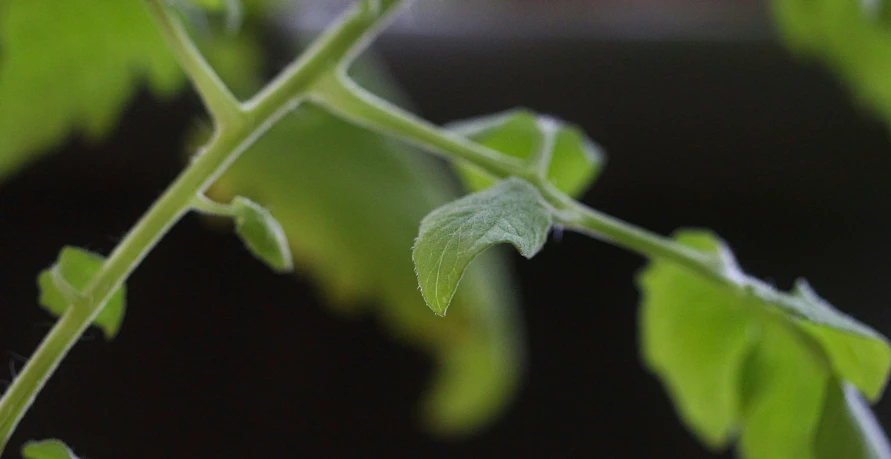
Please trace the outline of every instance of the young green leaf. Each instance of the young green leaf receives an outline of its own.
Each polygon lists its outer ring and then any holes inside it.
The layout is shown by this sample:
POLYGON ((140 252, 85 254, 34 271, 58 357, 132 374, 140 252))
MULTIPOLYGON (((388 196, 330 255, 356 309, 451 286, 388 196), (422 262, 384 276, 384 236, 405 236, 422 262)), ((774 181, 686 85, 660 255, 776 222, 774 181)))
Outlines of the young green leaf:
POLYGON ((444 316, 466 268, 477 255, 496 244, 511 243, 526 259, 534 256, 545 244, 552 220, 551 212, 536 188, 527 182, 517 178, 508 178, 486 190, 472 194, 436 209, 422 220, 412 255, 422 294, 428 305, 436 314, 444 316))
MULTIPOLYGON (((417 281, 408 249, 417 235, 418 222, 434 208, 455 198, 457 193, 440 163, 400 144, 348 124, 308 103, 281 121, 253 145, 214 186, 209 194, 222 203, 242 194, 271 207, 286 233, 295 263, 302 274, 312 276, 337 312, 352 317, 368 313, 376 317, 388 334, 434 357, 437 368, 421 405, 423 419, 430 430, 443 435, 467 434, 492 420, 512 400, 522 371, 523 343, 504 258, 491 251, 480 256, 469 268, 454 301, 456 306, 446 320, 429 313, 417 289, 417 281)), ((373 80, 382 88, 386 79, 373 80)))
POLYGON ((239 196, 233 199, 231 207, 235 221, 235 231, 255 256, 263 261, 275 271, 281 273, 293 271, 293 263, 286 235, 280 224, 275 219, 266 209, 246 198, 239 196))
POLYGON ((34 155, 61 142, 72 132, 81 132, 91 139, 98 139, 112 128, 126 104, 145 80, 156 94, 168 95, 180 87, 185 79, 141 2, 113 0, 0 0, 0 132, 0 179, 11 173, 34 155))
POLYGON ((24 459, 79 459, 62 441, 54 439, 48 439, 50 440, 32 441, 27 442, 23 447, 21 453, 24 459))
POLYGON ((827 389, 823 409, 823 414, 818 429, 815 450, 817 459, 853 458, 876 459, 891 459, 891 450, 879 424, 863 400, 856 388, 848 384, 841 384, 836 380, 832 380, 827 389))
POLYGON ((667 261, 655 259, 638 278, 642 292, 641 327, 642 351, 645 362, 663 381, 685 423, 710 447, 719 449, 739 434, 739 449, 743 457, 789 459, 815 457, 814 443, 818 441, 817 427, 824 415, 822 408, 829 380, 849 381, 872 399, 879 397, 887 378, 891 359, 887 340, 876 332, 834 309, 802 283, 794 294, 782 293, 742 273, 729 250, 712 235, 702 232, 686 232, 677 237, 680 243, 723 259, 724 271, 736 284, 724 284, 700 277, 667 261))
MULTIPOLYGON (((598 176, 605 160, 605 156, 594 142, 587 138, 579 128, 523 109, 516 109, 506 112, 454 123, 449 127, 455 132, 485 146, 510 156, 522 159, 529 159, 538 148, 552 148, 551 161, 547 175, 552 184, 562 191, 573 196, 581 195, 598 176), (545 124, 556 124, 553 142, 545 142, 544 128, 545 124)), ((494 184, 495 180, 485 173, 469 165, 460 165, 457 169, 460 176, 469 190, 476 191, 486 188, 494 184)))
MULTIPOLYGON (((99 255, 74 247, 65 247, 61 250, 57 262, 51 267, 41 272, 38 277, 38 284, 40 291, 39 303, 49 312, 56 316, 60 316, 75 300, 71 295, 80 295, 82 291, 103 266, 104 258, 99 255)), ((94 321, 94 325, 102 329, 107 339, 111 339, 117 334, 123 319, 125 308, 125 287, 121 286, 111 296, 102 310, 94 321)))

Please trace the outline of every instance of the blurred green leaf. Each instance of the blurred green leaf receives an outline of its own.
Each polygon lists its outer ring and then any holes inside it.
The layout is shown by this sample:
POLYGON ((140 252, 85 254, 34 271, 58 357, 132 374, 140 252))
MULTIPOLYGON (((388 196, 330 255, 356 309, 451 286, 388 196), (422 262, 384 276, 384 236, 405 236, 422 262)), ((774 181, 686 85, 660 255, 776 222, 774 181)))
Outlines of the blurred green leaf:
POLYGON ((121 112, 144 80, 157 95, 169 95, 179 88, 184 80, 178 67, 140 1, 126 0, 4 0, 0 5, 0 134, 0 180, 37 154, 60 143, 72 132, 80 132, 90 139, 97 139, 113 128, 121 112))
MULTIPOLYGON (((554 142, 551 146, 553 153, 552 159, 548 172, 548 178, 558 189, 572 196, 580 196, 598 176, 605 160, 600 148, 592 141, 576 126, 546 117, 524 109, 515 109, 505 112, 454 123, 449 126, 451 130, 469 139, 510 156, 522 159, 528 159, 535 150, 544 147, 543 124, 553 123, 557 126, 554 142)), ((495 183, 494 179, 484 172, 470 165, 459 165, 456 169, 469 190, 476 191, 486 188, 495 183)))
POLYGON ((468 271, 455 301, 462 306, 445 320, 430 314, 418 292, 410 251, 421 218, 437 206, 454 199, 456 193, 440 162, 385 138, 350 125, 312 105, 304 105, 274 127, 246 152, 210 191, 219 202, 240 194, 273 209, 287 236, 297 267, 313 277, 340 312, 355 314, 368 307, 397 338, 431 353, 439 363, 437 373, 423 406, 428 427, 441 434, 465 434, 481 426, 498 413, 513 396, 522 364, 518 320, 506 281, 503 263, 490 256, 481 256, 468 271))
MULTIPOLYGON (((743 385, 742 403, 740 409, 740 431, 739 450, 743 458, 775 459, 813 458, 816 427, 820 419, 822 402, 830 372, 818 347, 813 345, 808 336, 799 332, 781 317, 771 317, 757 321, 756 330, 758 342, 749 355, 749 360, 741 374, 743 385)), ((758 303, 750 303, 748 308, 759 308, 758 303)))
POLYGON ((32 441, 27 442, 23 447, 21 453, 25 459, 79 459, 61 440, 51 439, 50 440, 32 441))
POLYGON ((800 55, 816 59, 839 75, 861 102, 877 111, 887 122, 891 122, 891 51, 891 25, 888 1, 834 0, 772 0, 773 17, 784 41, 789 48, 800 55))
MULTIPOLYGON (((100 270, 104 262, 104 258, 97 254, 74 247, 64 247, 61 251, 58 259, 52 267, 41 272, 38 277, 38 285, 40 289, 39 302, 46 310, 57 317, 63 314, 72 303, 70 296, 71 292, 65 292, 66 287, 73 289, 75 294, 79 294, 100 270), (68 284, 60 286, 60 281, 68 284)), ((111 340, 117 334, 123 319, 125 308, 125 287, 123 286, 114 292, 103 309, 95 319, 93 324, 102 329, 106 338, 111 340)))
MULTIPOLYGON (((733 295, 725 295, 720 285, 704 281, 674 265, 656 261, 638 278, 643 297, 641 313, 641 344, 644 360, 650 369, 661 376, 684 421, 709 447, 716 448, 725 444, 734 430, 739 413, 740 397, 740 372, 747 355, 755 342, 755 326, 747 310, 750 306, 748 301, 741 301, 733 295)), ((685 242, 699 249, 711 249, 709 240, 696 240, 688 237, 685 242)))
POLYGON ((469 195, 440 207, 429 214, 421 221, 419 235, 413 248, 413 258, 421 291, 429 307, 438 315, 444 316, 468 265, 476 256, 496 244, 511 243, 526 259, 534 256, 545 244, 551 224, 551 213, 540 193, 534 186, 518 178, 509 178, 486 190, 469 195))
POLYGON ((238 196, 233 199, 231 207, 235 221, 235 231, 255 256, 263 261, 275 271, 281 273, 293 270, 293 263, 288 244, 287 238, 281 226, 266 209, 244 197, 238 196))
POLYGON ((724 272, 738 284, 726 285, 703 278, 667 261, 654 260, 638 279, 642 293, 641 326, 642 351, 645 362, 663 381, 685 423, 712 449, 721 448, 739 434, 739 449, 744 457, 758 458, 799 459, 814 457, 817 427, 821 420, 823 401, 831 380, 849 381, 872 399, 878 398, 884 387, 891 362, 891 351, 884 337, 834 309, 802 283, 794 294, 784 294, 742 273, 731 253, 718 239, 706 232, 684 232, 677 238, 680 243, 722 259, 724 272))
POLYGON ((184 0, 190 3, 205 9, 217 11, 222 10, 226 7, 226 0, 184 0))
POLYGON ((828 387, 824 402, 823 415, 818 428, 816 448, 816 459, 855 458, 884 459, 891 458, 891 450, 879 424, 861 397, 856 388, 848 384, 841 384, 836 380, 832 380, 828 387))

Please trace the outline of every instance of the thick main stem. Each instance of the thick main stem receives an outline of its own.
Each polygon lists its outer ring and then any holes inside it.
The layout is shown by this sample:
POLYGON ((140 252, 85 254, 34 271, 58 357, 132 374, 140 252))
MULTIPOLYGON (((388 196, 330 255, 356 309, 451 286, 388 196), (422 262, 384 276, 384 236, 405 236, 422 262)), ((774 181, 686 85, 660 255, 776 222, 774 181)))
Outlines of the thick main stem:
MULTIPOLYGON (((191 207, 196 196, 204 192, 225 169, 264 132, 299 103, 304 92, 330 68, 354 56, 368 43, 381 26, 404 2, 400 0, 362 0, 352 8, 290 67, 276 80, 275 84, 238 109, 239 122, 217 122, 218 132, 211 141, 150 208, 112 252, 102 268, 83 291, 83 297, 92 301, 69 307, 45 338, 0 401, 0 455, 20 420, 67 353, 103 308, 108 299, 166 233, 191 207)), ((226 100, 228 92, 200 57, 186 34, 157 0, 145 0, 161 21, 160 27, 215 117, 231 110, 230 100, 214 108, 215 101, 226 100)))

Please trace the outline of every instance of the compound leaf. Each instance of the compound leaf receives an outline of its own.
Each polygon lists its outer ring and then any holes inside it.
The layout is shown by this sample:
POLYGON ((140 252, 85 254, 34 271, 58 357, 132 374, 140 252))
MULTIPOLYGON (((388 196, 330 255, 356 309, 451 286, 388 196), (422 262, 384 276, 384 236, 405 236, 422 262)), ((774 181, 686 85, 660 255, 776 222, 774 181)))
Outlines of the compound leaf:
POLYGON ((293 267, 293 262, 285 233, 278 221, 263 207, 246 198, 239 196, 233 199, 231 207, 235 221, 235 231, 255 256, 263 261, 275 271, 282 273, 291 271, 293 267))
MULTIPOLYGON (((725 446, 738 434, 742 457, 788 459, 818 457, 814 444, 822 442, 821 434, 838 436, 832 429, 817 429, 828 416, 824 402, 835 381, 846 381, 873 400, 880 396, 887 379, 891 358, 887 340, 875 331, 838 311, 821 299, 802 281, 794 293, 783 293, 742 273, 732 255, 719 239, 706 232, 683 232, 678 238, 679 242, 723 261, 723 272, 730 281, 721 282, 701 277, 667 261, 656 258, 638 278, 642 292, 641 337, 645 364, 662 379, 683 420, 705 444, 715 449, 725 446)), ((856 445, 845 444, 839 448, 852 448, 856 445)))
POLYGON ((297 270, 316 279, 334 308, 343 314, 373 313, 387 330, 401 340, 433 354, 438 368, 422 405, 424 419, 431 430, 446 435, 468 434, 492 419, 512 399, 521 371, 523 354, 518 322, 502 258, 485 253, 471 266, 454 301, 462 306, 443 320, 428 312, 418 292, 410 251, 420 220, 432 209, 455 198, 456 193, 439 162, 385 138, 353 126, 308 103, 278 123, 251 147, 214 186, 209 194, 222 203, 240 194, 275 209, 275 214, 287 236, 297 270))
POLYGON ((24 459, 79 459, 66 444, 59 440, 53 439, 48 440, 34 441, 27 442, 23 447, 21 452, 24 459))
POLYGON ((466 268, 477 255, 492 246, 501 243, 511 243, 524 256, 531 259, 545 243, 551 223, 551 212, 536 188, 527 182, 517 178, 509 178, 488 189, 467 196, 436 209, 421 221, 419 235, 413 248, 413 258, 421 291, 429 307, 438 315, 444 316, 466 268))
POLYGON ((98 139, 112 128, 126 104, 144 80, 159 95, 169 95, 182 85, 182 74, 141 2, 113 0, 5 0, 0 5, 0 134, 0 179, 11 173, 36 154, 61 142, 72 132, 81 132, 91 139, 98 139))
MULTIPOLYGON (((55 264, 51 267, 41 272, 38 277, 38 284, 40 291, 39 303, 49 312, 55 316, 61 316, 72 304, 72 295, 80 295, 82 291, 99 271, 104 263, 104 258, 97 254, 75 247, 63 247, 55 264)), ((123 319, 125 308, 125 287, 121 286, 111 295, 106 304, 94 321, 94 325, 102 329, 106 338, 111 340, 117 334, 123 319)))
MULTIPOLYGON (((548 178, 558 189, 573 196, 581 195, 596 178, 603 166, 605 158, 599 147, 592 141, 576 126, 523 109, 516 109, 505 112, 454 123, 449 126, 453 131, 480 144, 510 156, 527 160, 538 148, 552 148, 552 157, 548 172, 548 178), (553 133, 554 138, 548 142, 545 138, 552 126, 556 128, 553 133)), ((457 170, 469 191, 477 191, 493 185, 496 181, 484 172, 469 165, 458 165, 457 170)))

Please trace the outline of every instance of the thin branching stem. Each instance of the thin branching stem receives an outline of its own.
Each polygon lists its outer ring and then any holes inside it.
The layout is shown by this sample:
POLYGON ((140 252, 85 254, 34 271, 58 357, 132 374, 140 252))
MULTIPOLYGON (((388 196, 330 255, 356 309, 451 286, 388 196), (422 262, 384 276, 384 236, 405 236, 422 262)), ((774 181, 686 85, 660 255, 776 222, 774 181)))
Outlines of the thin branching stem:
POLYGON ((211 67, 197 48, 180 22, 164 3, 165 0, 145 0, 145 4, 156 24, 169 46, 174 52, 180 65, 189 77, 211 115, 218 128, 243 124, 245 115, 238 101, 228 88, 211 67))
POLYGON ((16 426, 67 353, 100 312, 109 298, 176 222, 193 207, 195 201, 231 163, 273 124, 298 104, 306 90, 330 68, 360 52, 404 2, 394 0, 360 1, 344 14, 313 46, 266 89, 249 103, 239 106, 229 91, 206 63, 173 14, 161 0, 144 0, 158 22, 159 28, 207 104, 218 129, 210 142, 148 210, 112 252, 102 268, 81 293, 88 300, 68 308, 41 343, 21 372, 0 400, 0 455, 16 426))
POLYGON ((555 223, 647 256, 668 259, 709 278, 725 282, 730 282, 720 270, 720 264, 717 260, 690 249, 671 240, 590 208, 573 200, 547 183, 546 175, 551 153, 543 150, 551 150, 547 136, 541 150, 526 163, 470 141, 452 132, 438 127, 367 92, 339 71, 319 80, 310 98, 344 119, 358 125, 411 143, 429 152, 436 153, 453 160, 465 161, 497 178, 516 176, 526 179, 538 187, 544 197, 555 209, 555 223))

